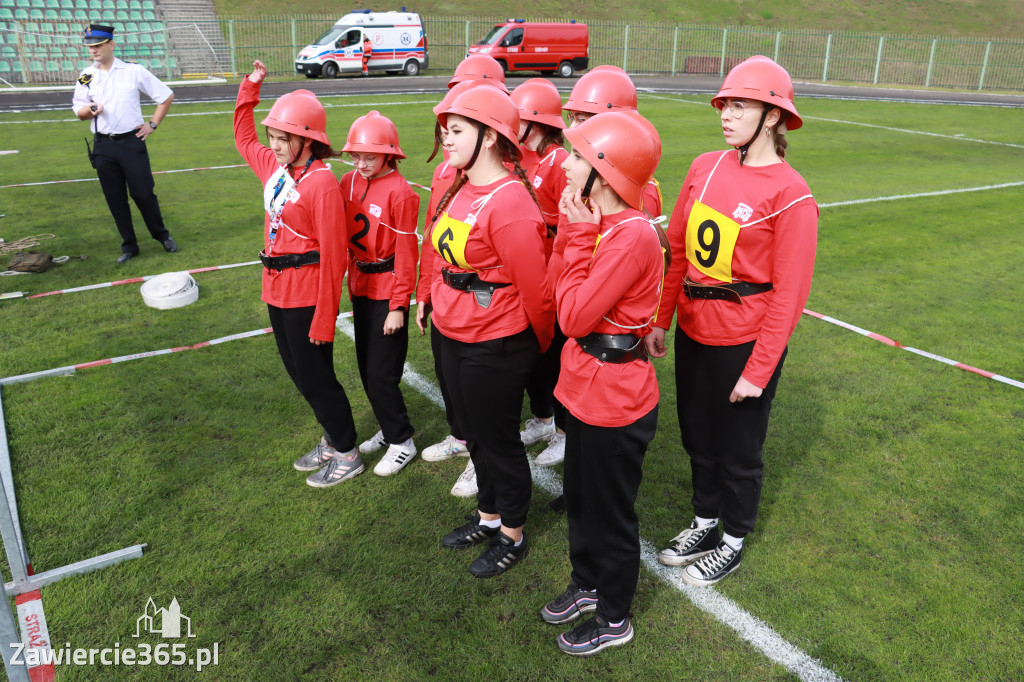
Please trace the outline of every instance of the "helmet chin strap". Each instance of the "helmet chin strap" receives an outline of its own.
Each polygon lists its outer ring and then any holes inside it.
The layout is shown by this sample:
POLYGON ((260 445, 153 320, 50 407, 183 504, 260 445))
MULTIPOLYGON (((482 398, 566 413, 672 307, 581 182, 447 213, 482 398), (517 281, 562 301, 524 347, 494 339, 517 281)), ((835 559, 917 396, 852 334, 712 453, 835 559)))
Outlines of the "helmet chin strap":
POLYGON ((520 144, 524 143, 531 133, 534 122, 529 120, 524 132, 519 139, 520 144))
POLYGON ((484 135, 486 129, 484 125, 477 122, 474 122, 478 130, 478 136, 473 153, 467 164, 463 168, 464 172, 470 170, 477 160, 482 147, 484 135))
POLYGON ((587 180, 582 190, 581 197, 583 199, 587 199, 589 198, 595 182, 598 176, 597 168, 592 168, 590 172, 587 180))
POLYGON ((772 107, 766 105, 762 113, 757 127, 751 138, 744 144, 737 148, 740 153, 740 164, 742 167, 746 156, 752 143, 756 140, 762 129, 767 116, 772 107))

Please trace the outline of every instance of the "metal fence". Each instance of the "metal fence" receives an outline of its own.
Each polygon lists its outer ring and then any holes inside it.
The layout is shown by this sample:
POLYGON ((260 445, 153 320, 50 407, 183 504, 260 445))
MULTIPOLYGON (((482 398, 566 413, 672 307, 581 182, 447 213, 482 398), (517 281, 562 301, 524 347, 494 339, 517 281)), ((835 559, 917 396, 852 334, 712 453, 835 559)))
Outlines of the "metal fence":
MULTIPOLYGON (((697 73, 723 76, 734 64, 754 54, 764 54, 778 61, 798 80, 999 91, 1024 91, 1024 40, 1010 40, 818 31, 776 31, 771 29, 657 24, 627 24, 590 22, 590 65, 613 64, 633 73, 666 74, 697 73)), ((211 70, 238 74, 248 72, 254 59, 261 58, 274 75, 294 74, 294 58, 298 51, 330 28, 337 19, 336 15, 302 15, 283 17, 221 17, 216 21, 192 23, 206 36, 216 64, 211 70)), ((464 57, 469 46, 482 38, 499 19, 423 15, 432 69, 451 72, 464 57)), ((8 52, 21 51, 21 43, 10 36, 24 29, 13 22, 4 28, 8 52)), ((566 21, 554 18, 531 18, 530 21, 566 21)), ((35 82, 33 74, 26 71, 24 81, 35 82)), ((188 55, 175 54, 179 63, 188 55)))

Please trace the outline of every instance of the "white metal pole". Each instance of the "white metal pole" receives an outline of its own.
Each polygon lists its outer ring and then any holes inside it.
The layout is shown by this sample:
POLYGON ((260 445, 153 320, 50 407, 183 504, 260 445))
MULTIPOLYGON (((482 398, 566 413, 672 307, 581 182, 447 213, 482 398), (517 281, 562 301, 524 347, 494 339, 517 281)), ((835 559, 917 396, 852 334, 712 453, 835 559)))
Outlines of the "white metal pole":
POLYGON ((988 42, 987 44, 980 76, 979 80, 978 91, 982 90, 986 73, 990 55, 991 47, 992 42, 988 42))
POLYGON ((926 87, 930 87, 934 62, 935 53, 936 51, 937 39, 933 39, 931 46, 929 60, 928 68, 926 76, 926 87))
POLYGON ((828 72, 830 56, 830 52, 832 39, 832 34, 829 34, 827 40, 825 57, 824 58, 824 63, 822 80, 827 82, 828 78, 828 72))
POLYGON ((877 85, 878 81, 883 51, 884 43, 884 36, 880 36, 876 59, 876 64, 874 74, 873 84, 877 85))

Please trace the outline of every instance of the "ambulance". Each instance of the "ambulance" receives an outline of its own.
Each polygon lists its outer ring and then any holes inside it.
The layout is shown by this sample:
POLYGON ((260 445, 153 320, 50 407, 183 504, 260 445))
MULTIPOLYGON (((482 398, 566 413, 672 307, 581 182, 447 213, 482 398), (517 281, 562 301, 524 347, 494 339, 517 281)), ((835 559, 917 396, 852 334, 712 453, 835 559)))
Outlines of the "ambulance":
POLYGON ((506 72, 513 71, 530 70, 563 77, 571 77, 575 71, 587 69, 589 61, 589 36, 587 25, 573 22, 565 23, 543 23, 527 22, 522 19, 512 19, 504 23, 495 25, 481 41, 469 48, 468 54, 486 54, 498 61, 506 72))
POLYGON ((401 11, 375 12, 368 10, 359 10, 342 16, 332 28, 314 42, 300 51, 295 62, 296 72, 310 78, 321 76, 332 79, 340 73, 361 73, 364 37, 369 37, 373 50, 367 69, 371 71, 384 71, 389 74, 403 73, 412 76, 418 75, 422 69, 428 68, 427 42, 420 15, 401 11))

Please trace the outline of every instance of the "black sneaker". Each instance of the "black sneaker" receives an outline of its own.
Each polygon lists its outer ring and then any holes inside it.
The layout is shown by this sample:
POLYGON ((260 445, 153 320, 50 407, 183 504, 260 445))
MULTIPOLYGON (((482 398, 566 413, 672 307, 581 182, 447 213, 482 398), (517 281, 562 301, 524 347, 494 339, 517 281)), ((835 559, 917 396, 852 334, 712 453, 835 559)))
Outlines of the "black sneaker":
POLYGON ((491 539, 487 550, 478 557, 469 567, 470 572, 476 577, 485 578, 499 575, 507 570, 528 554, 528 544, 524 536, 520 545, 516 547, 513 539, 499 531, 496 536, 491 539))
POLYGON ((720 541, 720 537, 717 524, 699 529, 695 519, 690 526, 671 540, 673 544, 659 553, 658 560, 661 564, 669 566, 680 566, 688 564, 714 551, 720 541))
POLYGON ((543 621, 550 624, 563 624, 576 620, 585 613, 596 611, 598 600, 597 590, 589 591, 581 589, 574 581, 570 581, 569 585, 561 595, 544 606, 541 611, 541 616, 543 621))
POLYGON ((687 567, 680 577, 689 585, 700 587, 713 585, 738 568, 740 564, 742 549, 736 550, 722 540, 714 551, 687 567))
POLYGON ((442 541, 444 546, 454 549, 465 549, 494 537, 499 532, 499 528, 489 528, 480 524, 481 519, 478 512, 474 512, 474 514, 466 517, 469 522, 445 535, 442 541))
POLYGON ((631 625, 631 620, 628 615, 619 627, 612 627, 603 619, 595 614, 595 617, 584 622, 573 629, 558 636, 557 645, 562 652, 577 656, 591 656, 608 647, 624 645, 632 640, 634 636, 634 631, 631 625))

